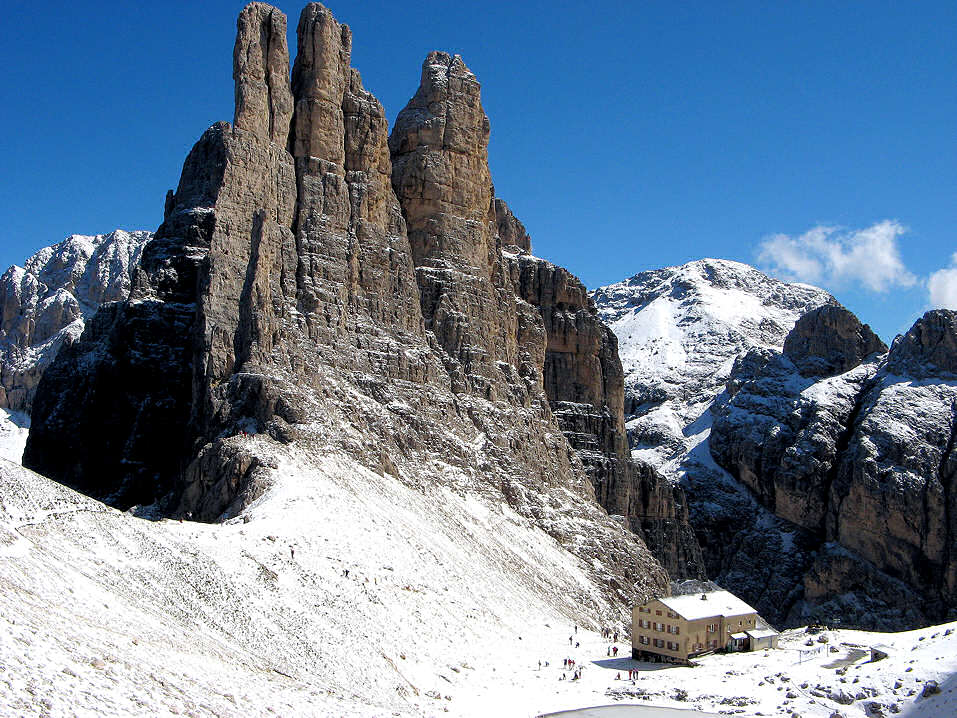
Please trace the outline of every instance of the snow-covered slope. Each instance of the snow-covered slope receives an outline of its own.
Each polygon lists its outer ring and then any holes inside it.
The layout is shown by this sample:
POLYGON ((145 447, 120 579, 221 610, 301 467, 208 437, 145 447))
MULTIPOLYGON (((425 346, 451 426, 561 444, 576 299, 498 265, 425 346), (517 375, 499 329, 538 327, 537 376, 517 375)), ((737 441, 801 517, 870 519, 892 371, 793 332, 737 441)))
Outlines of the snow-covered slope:
POLYGON ((612 328, 619 340, 619 350, 625 375, 626 413, 629 417, 628 428, 635 454, 675 479, 681 471, 681 461, 707 436, 708 418, 703 415, 728 378, 736 357, 754 347, 779 348, 798 317, 812 308, 836 301, 826 291, 806 285, 785 283, 769 277, 750 266, 729 260, 703 259, 680 266, 639 273, 629 279, 595 290, 592 294, 602 319, 612 328))
POLYGON ((801 657, 805 635, 786 637, 783 651, 707 658, 700 669, 672 668, 631 662, 624 637, 616 659, 584 613, 609 619, 604 625, 628 632, 604 601, 604 591, 559 543, 502 504, 440 485, 425 491, 367 470, 338 453, 313 454, 264 441, 258 450, 273 452, 273 483, 244 514, 223 525, 147 519, 116 511, 13 464, 0 460, 0 656, 0 713, 7 715, 373 715, 531 716, 550 711, 606 703, 697 707, 715 712, 741 706, 767 713, 788 707, 805 716, 829 716, 835 707, 849 716, 863 715, 872 701, 907 708, 934 679, 944 692, 916 703, 926 717, 951 707, 957 638, 951 626, 892 636, 834 631, 829 638, 838 651, 801 657), (893 645, 892 658, 873 664, 864 662, 864 649, 879 642, 893 645), (562 660, 571 656, 583 670, 581 681, 563 680, 562 660), (636 682, 618 679, 632 667, 640 671, 636 682))
POLYGON ((497 708, 520 705, 516 687, 498 688, 514 655, 540 655, 543 637, 566 637, 585 616, 620 618, 605 601, 605 588, 591 582, 577 560, 551 537, 503 505, 443 486, 415 490, 389 475, 381 476, 336 453, 316 455, 278 447, 261 436, 236 440, 261 443, 257 450, 273 454, 274 484, 240 517, 218 525, 145 520, 110 508, 12 464, 0 460, 0 649, 5 669, 0 678, 0 714, 69 714, 149 715, 188 712, 198 715, 257 715, 434 714, 448 707, 455 715, 485 715, 497 708))
POLYGON ((43 248, 26 260, 24 267, 12 266, 0 278, 0 407, 29 411, 37 382, 63 343, 70 343, 81 335, 85 323, 101 304, 126 298, 129 293, 132 275, 144 244, 152 237, 152 233, 143 231, 128 232, 118 229, 106 234, 92 236, 72 235, 56 245, 43 248))

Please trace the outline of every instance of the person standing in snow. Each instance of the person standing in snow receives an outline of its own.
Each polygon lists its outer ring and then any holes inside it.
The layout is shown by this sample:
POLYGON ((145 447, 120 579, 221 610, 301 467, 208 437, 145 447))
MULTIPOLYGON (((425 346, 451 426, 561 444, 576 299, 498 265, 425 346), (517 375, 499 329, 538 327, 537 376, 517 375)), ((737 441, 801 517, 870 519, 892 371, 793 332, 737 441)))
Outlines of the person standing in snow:
POLYGON ((569 645, 572 645, 573 643, 573 637, 571 636, 569 636, 569 645))

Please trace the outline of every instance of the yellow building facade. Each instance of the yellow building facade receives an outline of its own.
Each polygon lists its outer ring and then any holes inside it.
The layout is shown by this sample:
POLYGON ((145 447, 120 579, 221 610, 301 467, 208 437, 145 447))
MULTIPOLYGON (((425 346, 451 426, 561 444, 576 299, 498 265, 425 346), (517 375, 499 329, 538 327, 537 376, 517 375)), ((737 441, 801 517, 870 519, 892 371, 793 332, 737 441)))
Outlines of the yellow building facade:
POLYGON ((758 627, 758 616, 756 610, 726 590, 706 593, 653 599, 643 605, 634 607, 632 618, 632 657, 638 660, 651 660, 687 663, 695 656, 721 650, 750 650, 757 645, 756 637, 767 631, 758 627))

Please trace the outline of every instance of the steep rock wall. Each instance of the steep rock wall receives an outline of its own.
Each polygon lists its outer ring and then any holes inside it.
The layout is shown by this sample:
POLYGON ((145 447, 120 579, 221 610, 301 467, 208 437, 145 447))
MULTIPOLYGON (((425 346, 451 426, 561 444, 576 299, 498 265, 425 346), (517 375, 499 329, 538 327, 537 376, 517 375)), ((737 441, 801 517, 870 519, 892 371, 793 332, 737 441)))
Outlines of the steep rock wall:
POLYGON ((393 171, 384 112, 350 64, 351 32, 317 2, 305 7, 298 25, 298 57, 287 89, 284 19, 274 8, 255 2, 240 14, 234 58, 237 103, 234 127, 221 123, 208 130, 187 158, 178 189, 167 198, 166 219, 146 252, 129 301, 100 314, 73 351, 62 353, 42 383, 27 452, 28 465, 122 507, 155 501, 159 511, 205 520, 231 517, 268 488, 274 466, 243 437, 254 432, 311 452, 343 452, 384 476, 426 490, 434 484, 499 498, 579 557, 584 573, 604 587, 619 607, 666 587, 666 575, 641 542, 599 507, 581 459, 562 433, 543 389, 546 335, 539 311, 516 297, 505 270, 485 152, 488 130, 474 78, 460 61, 435 53, 425 63, 421 131, 408 116, 396 126, 409 151, 393 171), (72 440, 70 466, 50 458, 65 436, 72 440), (434 131, 443 144, 426 146, 411 138, 434 131), (393 183, 408 195, 409 207, 400 207, 393 183), (115 416, 106 431, 83 428, 115 416))
POLYGON ((700 548, 689 523, 687 501, 679 485, 671 483, 650 466, 631 460, 625 429, 623 376, 615 334, 598 318, 595 306, 581 282, 564 269, 525 253, 505 254, 517 296, 538 309, 544 323, 547 338, 544 367, 544 386, 554 413, 566 437, 579 454, 595 487, 597 499, 611 514, 623 516, 631 529, 643 537, 647 545, 673 578, 704 578, 704 565, 700 548))
POLYGON ((957 334, 954 313, 942 310, 927 313, 883 355, 883 345, 845 309, 825 307, 803 316, 785 342, 784 354, 756 350, 738 361, 728 385, 729 395, 715 407, 710 446, 715 460, 748 487, 762 505, 803 534, 808 551, 792 580, 788 622, 842 617, 845 623, 874 628, 899 628, 950 617, 957 605, 954 589, 953 448, 957 391, 952 350, 957 334))

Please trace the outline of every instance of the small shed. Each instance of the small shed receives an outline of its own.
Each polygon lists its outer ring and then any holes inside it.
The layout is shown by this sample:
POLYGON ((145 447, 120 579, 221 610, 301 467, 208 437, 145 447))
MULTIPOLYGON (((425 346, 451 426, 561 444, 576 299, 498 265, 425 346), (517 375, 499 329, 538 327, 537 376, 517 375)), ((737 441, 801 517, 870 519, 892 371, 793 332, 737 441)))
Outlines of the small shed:
POLYGON ((774 649, 778 648, 778 640, 779 636, 778 632, 768 628, 756 628, 745 632, 750 640, 750 650, 774 649))
POLYGON ((732 652, 750 651, 750 640, 747 632, 739 632, 730 634, 728 650, 732 652))

